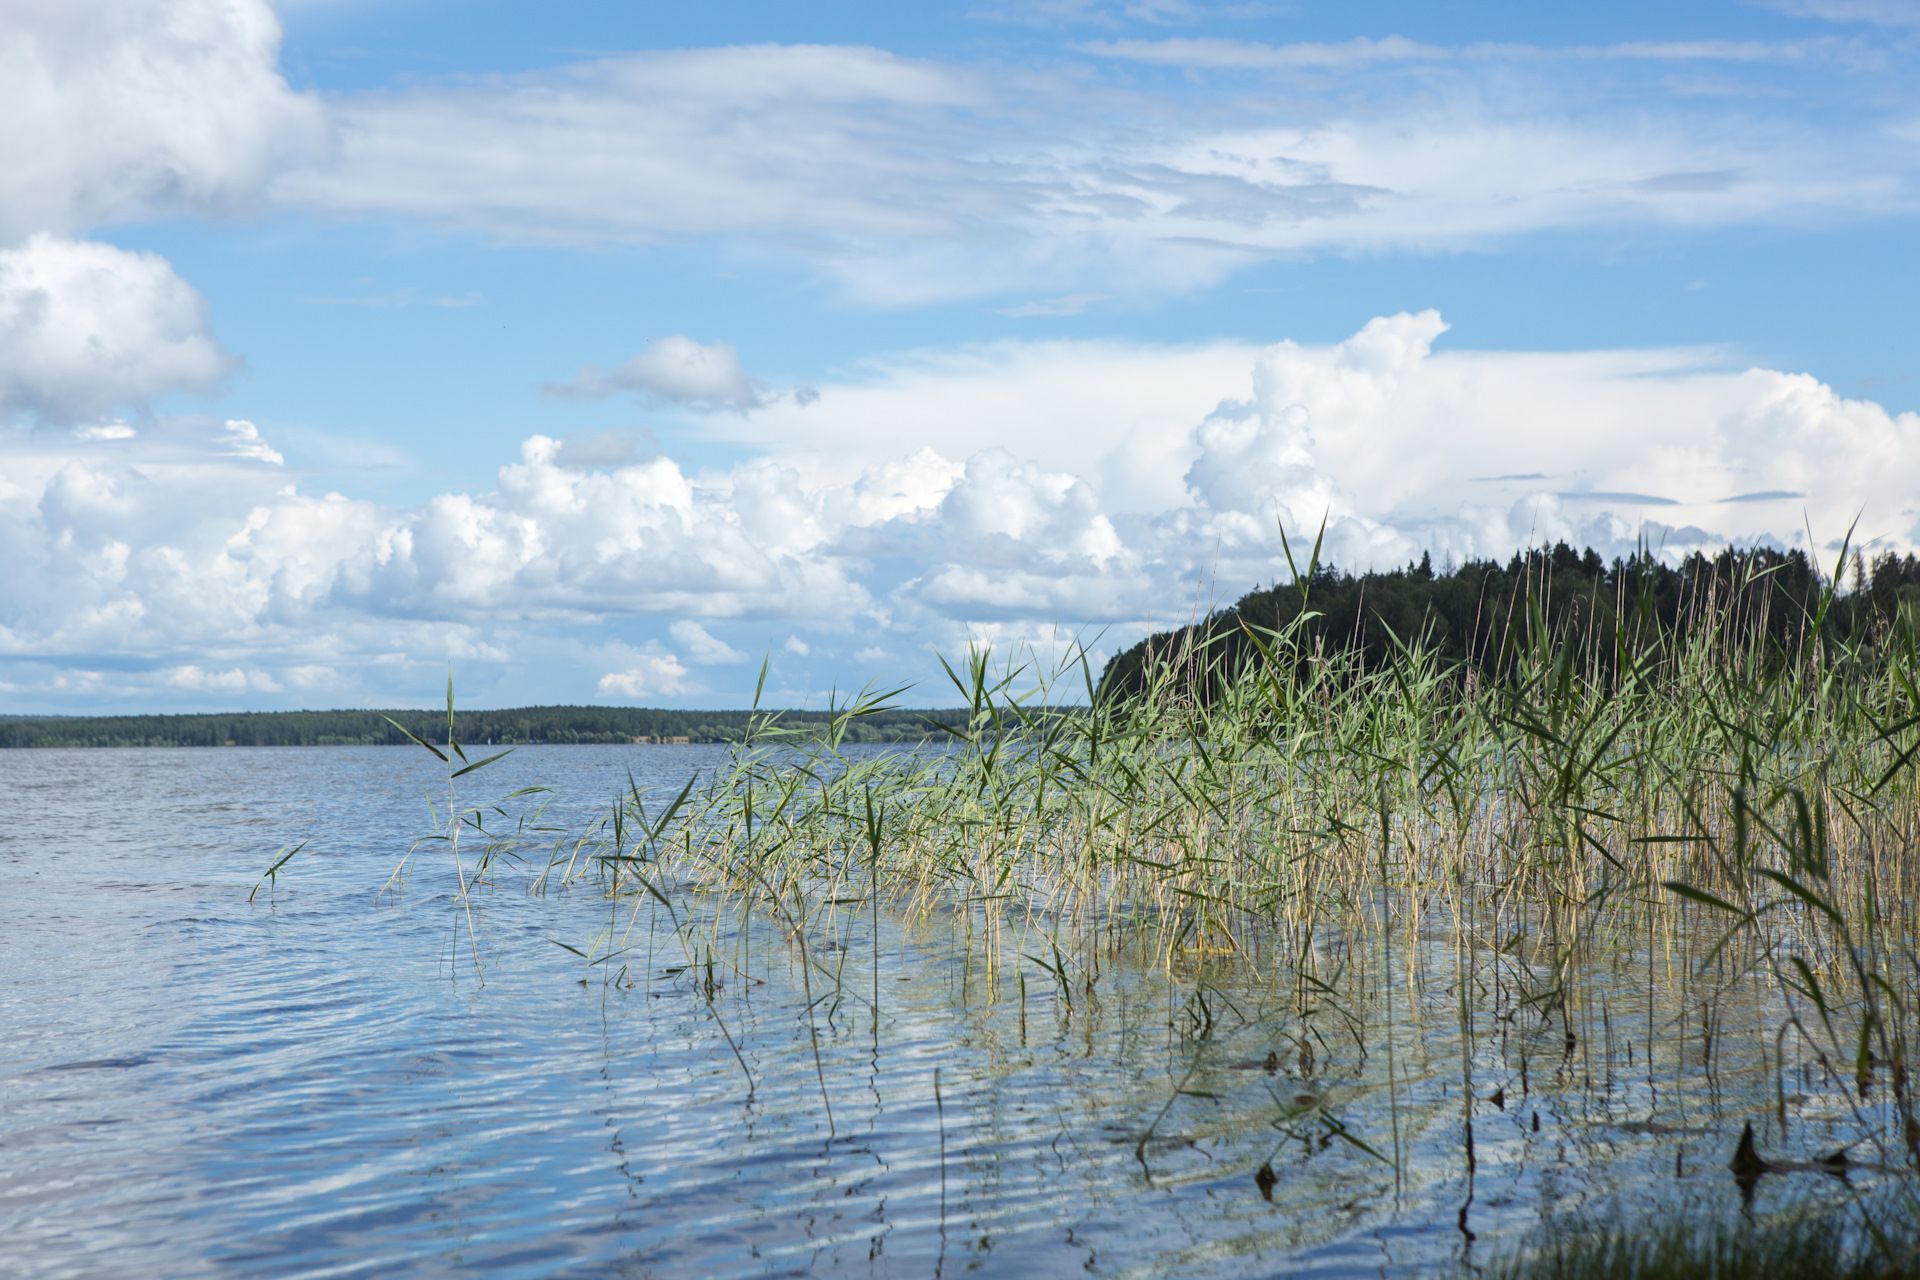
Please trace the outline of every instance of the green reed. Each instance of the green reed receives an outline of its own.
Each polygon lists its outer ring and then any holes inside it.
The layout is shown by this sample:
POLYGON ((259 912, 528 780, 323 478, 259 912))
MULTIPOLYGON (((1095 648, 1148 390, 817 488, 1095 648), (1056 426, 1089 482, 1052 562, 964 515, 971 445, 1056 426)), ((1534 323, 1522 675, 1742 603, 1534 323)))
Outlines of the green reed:
POLYGON ((1910 1280, 1920 1273, 1920 1240, 1911 1217, 1898 1206, 1872 1216, 1887 1225, 1864 1231, 1853 1215, 1809 1212, 1774 1220, 1715 1221, 1705 1224, 1675 1220, 1634 1232, 1560 1224, 1549 1227, 1531 1250, 1516 1253, 1479 1273, 1495 1280, 1910 1280))
POLYGON ((643 904, 697 891, 711 923, 730 910, 771 914, 799 949, 803 975, 845 986, 808 948, 867 910, 953 916, 980 965, 965 976, 992 1000, 1007 998, 1008 965, 1055 988, 1067 1009, 1120 957, 1173 970, 1198 963, 1235 963, 1332 988, 1318 940, 1365 925, 1380 937, 1373 982, 1403 966, 1414 983, 1418 940, 1452 936, 1465 956, 1485 951, 1512 1001, 1565 1024, 1569 1046, 1587 1010, 1572 975, 1591 958, 1630 948, 1646 967, 1649 993, 1707 983, 1784 1002, 1775 1051, 1851 1077, 1857 1102, 1890 1090, 1893 1128, 1861 1118, 1888 1160, 1920 1152, 1908 1081, 1920 980, 1916 933, 1920 667, 1910 618, 1872 647, 1831 643, 1822 628, 1831 590, 1788 648, 1768 639, 1745 590, 1698 596, 1685 629, 1665 630, 1623 597, 1609 654, 1531 602, 1495 680, 1474 664, 1443 666, 1419 635, 1396 637, 1386 664, 1307 642, 1305 584, 1301 613, 1282 630, 1248 634, 1259 660, 1229 667, 1202 645, 1154 663, 1139 697, 1101 698, 1087 653, 1051 672, 976 650, 946 670, 969 715, 936 750, 848 753, 849 727, 892 706, 900 690, 869 689, 833 707, 827 725, 792 728, 764 713, 727 764, 650 820, 636 790, 560 874, 591 873, 637 913, 611 924, 586 958, 612 956, 643 904))
MULTIPOLYGON (((1307 1134, 1393 1166, 1396 1195, 1416 1140, 1431 1148, 1432 1117, 1403 1108, 1399 1018, 1421 990, 1455 991, 1461 1037, 1461 1234, 1470 1242, 1475 1119, 1536 1078, 1614 1062, 1616 1005, 1589 979, 1600 970, 1637 974, 1642 1059, 1651 1072, 1657 1039, 1687 1043, 1709 1073, 1732 1035, 1756 1043, 1775 1096, 1762 1133, 1775 1150, 1792 1137, 1788 1087, 1841 1089, 1852 1117, 1846 1166, 1885 1175, 1920 1168, 1920 1130, 1908 1077, 1920 1024, 1920 647, 1911 615, 1875 638, 1835 642, 1824 624, 1832 587, 1784 645, 1753 602, 1765 575, 1698 593, 1681 627, 1663 627, 1623 592, 1604 640, 1529 598, 1498 654, 1447 665, 1422 635, 1394 636, 1384 663, 1309 638, 1315 555, 1293 622, 1245 635, 1251 663, 1204 643, 1154 659, 1136 696, 1104 697, 1085 651, 1055 669, 977 649, 945 669, 967 715, 934 748, 848 751, 853 729, 904 691, 874 686, 833 705, 824 726, 761 713, 723 766, 659 803, 635 786, 596 824, 565 839, 493 806, 457 804, 455 781, 471 769, 449 731, 446 751, 447 811, 429 838, 450 850, 470 924, 470 890, 494 860, 548 853, 528 865, 535 890, 592 883, 607 896, 605 927, 573 953, 608 992, 630 984, 636 937, 663 916, 703 999, 753 1092, 754 1077, 719 992, 752 961, 731 921, 765 920, 784 939, 799 976, 813 1067, 830 1131, 835 1101, 819 1024, 844 1002, 868 1004, 877 1047, 881 1016, 879 916, 951 927, 962 945, 961 999, 1010 1005, 1049 991, 1059 1018, 1091 1017, 1104 975, 1118 967, 1157 970, 1188 991, 1176 1018, 1185 1059, 1159 1109, 1142 1113, 1135 1156, 1151 1179, 1152 1142, 1184 1096, 1202 1096, 1231 973, 1270 993, 1254 1020, 1269 1020, 1303 1088, 1273 1095, 1279 1144, 1307 1134), (1386 1087, 1383 1132, 1359 1133, 1315 1073, 1386 1087), (1491 1084, 1476 1079, 1474 1044, 1526 1023, 1491 1084), (844 941, 872 922, 871 984, 844 941), (1546 1025, 1565 1046, 1557 1064, 1528 1057, 1546 1025)), ((1627 1256, 1618 1239, 1563 1257, 1570 1276, 1627 1256)), ((1762 1159, 1748 1142, 1741 1179, 1837 1165, 1762 1159)), ((1669 1274, 1660 1236, 1634 1274, 1669 1274)), ((1265 1196, 1277 1179, 1270 1160, 1247 1172, 1265 1196)))
MULTIPOLYGON (((388 717, 387 722, 439 761, 444 768, 445 806, 430 792, 426 797, 432 821, 429 830, 415 840, 382 887, 381 894, 397 894, 410 875, 421 850, 438 847, 446 852, 458 884, 455 900, 465 923, 471 959, 476 971, 482 970, 478 933, 473 919, 472 891, 489 882, 500 863, 525 866, 529 849, 549 843, 556 854, 566 844, 564 830, 547 824, 543 805, 511 814, 506 805, 549 793, 549 787, 527 786, 491 800, 476 803, 462 798, 458 781, 514 753, 513 747, 471 762, 456 734, 454 681, 449 673, 446 689, 446 726, 444 743, 436 745, 388 717)), ((276 871, 298 851, 298 847, 274 864, 262 879, 271 881, 276 871)), ((550 855, 549 868, 558 860, 550 855)))

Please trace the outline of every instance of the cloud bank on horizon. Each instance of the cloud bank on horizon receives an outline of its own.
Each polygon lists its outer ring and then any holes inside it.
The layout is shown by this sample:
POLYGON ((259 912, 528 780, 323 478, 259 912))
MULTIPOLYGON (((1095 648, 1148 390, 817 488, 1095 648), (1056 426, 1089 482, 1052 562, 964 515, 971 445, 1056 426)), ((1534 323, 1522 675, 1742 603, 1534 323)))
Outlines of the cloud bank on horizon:
POLYGON ((1328 557, 1348 568, 1493 557, 1562 539, 1620 556, 1644 542, 1667 556, 1759 541, 1829 548, 1863 509, 1881 514, 1858 531, 1877 546, 1911 547, 1920 524, 1920 417, 1841 397, 1807 375, 1703 368, 1702 352, 1433 353, 1443 320, 1433 312, 1379 318, 1338 346, 1198 349, 1016 344, 889 366, 754 417, 739 432, 768 439, 730 470, 689 472, 670 457, 570 464, 561 441, 533 435, 487 493, 446 493, 412 509, 300 490, 272 446, 246 421, 87 426, 12 441, 0 501, 0 551, 12 566, 3 643, 14 667, 77 693, 148 678, 164 688, 279 694, 364 687, 365 673, 425 651, 485 663, 559 650, 592 671, 599 695, 646 699, 716 692, 704 669, 739 663, 746 654, 716 633, 803 633, 884 669, 984 640, 1061 652, 1068 633, 1119 642, 1277 575, 1283 527, 1299 540, 1325 524, 1328 557), (638 646, 594 634, 621 616, 672 619, 665 642, 638 646), (897 426, 910 415, 970 450, 950 456, 927 444, 902 455, 897 426), (148 672, 87 671, 74 655, 140 655, 148 672), (826 450, 778 446, 807 417, 825 422, 826 450), (998 405, 987 436, 966 442, 985 406, 998 405), (1167 389, 1157 403, 1127 396, 1129 385, 1167 389))
POLYGON ((1727 64, 1868 66, 1894 55, 1861 39, 1448 48, 1396 37, 1282 44, 1201 36, 1064 40, 1076 68, 964 65, 855 46, 752 44, 647 52, 370 92, 294 90, 279 69, 279 20, 260 0, 77 0, 12 6, 0 23, 0 108, 30 124, 0 148, 0 388, 0 688, 14 708, 393 703, 419 690, 423 669, 454 661, 497 700, 741 701, 762 652, 775 652, 775 695, 802 701, 867 674, 925 675, 932 653, 983 641, 1061 656, 1076 638, 1105 651, 1281 575, 1281 532, 1308 537, 1325 522, 1328 556, 1345 568, 1492 557, 1559 539, 1621 555, 1644 543, 1669 556, 1759 542, 1828 551, 1858 518, 1857 542, 1906 551, 1920 541, 1920 421, 1792 371, 1743 366, 1713 346, 1567 351, 1434 350, 1447 325, 1436 309, 1380 315, 1337 344, 1065 338, 966 340, 880 351, 794 386, 751 373, 732 340, 664 332, 612 364, 529 372, 528 390, 559 402, 629 401, 700 442, 702 457, 642 433, 528 434, 488 487, 401 501, 316 487, 246 413, 157 412, 192 394, 244 411, 243 345, 165 257, 89 237, 161 219, 349 220, 581 253, 616 244, 722 243, 744 263, 798 264, 852 306, 907 308, 1018 289, 1058 295, 995 310, 1008 317, 1074 317, 1127 286, 1174 297, 1279 255, 1480 250, 1505 238, 1603 225, 1734 226, 1910 214, 1920 115, 1889 114, 1870 130, 1816 113, 1711 110, 1686 91, 1651 109, 1621 92, 1652 72, 1708 77, 1727 64), (1207 77, 1279 76, 1263 96, 1207 77), (1176 95, 1139 76, 1170 72, 1204 88, 1176 95), (1574 61, 1588 87, 1550 89, 1574 61))

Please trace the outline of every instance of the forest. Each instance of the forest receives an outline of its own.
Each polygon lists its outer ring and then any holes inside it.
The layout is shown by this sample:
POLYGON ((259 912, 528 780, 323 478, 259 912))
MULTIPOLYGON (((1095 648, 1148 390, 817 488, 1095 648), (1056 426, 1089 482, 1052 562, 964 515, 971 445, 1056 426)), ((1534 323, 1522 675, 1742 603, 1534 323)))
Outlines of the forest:
POLYGON ((1102 699, 1138 694, 1148 669, 1185 666, 1203 691, 1221 674, 1244 669, 1267 637, 1306 612, 1304 653, 1357 655, 1365 668, 1380 669, 1399 646, 1430 651, 1446 666, 1497 680, 1511 673, 1523 650, 1539 636, 1566 636, 1585 665, 1615 672, 1624 656, 1654 643, 1685 644, 1705 625, 1744 653, 1796 654, 1815 635, 1871 653, 1893 639, 1912 640, 1912 620, 1920 616, 1920 557, 1856 553, 1849 558, 1843 592, 1831 594, 1820 568, 1802 550, 1727 549, 1712 557, 1697 553, 1674 565, 1644 553, 1607 562, 1592 548, 1580 552, 1563 543, 1515 555, 1508 562, 1474 561, 1436 571, 1427 555, 1402 569, 1353 575, 1320 563, 1297 583, 1254 589, 1234 604, 1188 626, 1156 633, 1108 660, 1099 688, 1102 699))
MULTIPOLYGON (((445 712, 395 709, 0 719, 0 747, 161 747, 407 745, 409 740, 389 719, 426 738, 444 739, 445 712)), ((692 744, 741 741, 754 717, 766 712, 575 706, 549 706, 455 713, 456 734, 463 742, 483 744, 605 744, 684 739, 692 744)), ((902 710, 863 716, 847 725, 846 740, 857 742, 917 742, 939 732, 929 722, 965 723, 966 711, 902 710)), ((780 712, 780 723, 789 727, 825 726, 830 717, 827 711, 780 712)))

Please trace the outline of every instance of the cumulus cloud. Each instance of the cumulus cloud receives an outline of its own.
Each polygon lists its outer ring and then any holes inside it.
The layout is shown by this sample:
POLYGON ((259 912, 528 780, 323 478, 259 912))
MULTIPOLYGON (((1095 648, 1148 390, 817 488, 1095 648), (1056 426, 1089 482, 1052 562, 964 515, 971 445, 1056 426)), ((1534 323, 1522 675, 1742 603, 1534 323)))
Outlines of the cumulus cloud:
POLYGON ((269 176, 292 160, 310 158, 325 146, 325 125, 318 100, 292 92, 277 69, 280 24, 266 0, 12 0, 0 29, 0 162, 0 244, 40 231, 57 231, 160 212, 225 210, 251 203, 269 176))
POLYGON ((806 461, 861 509, 845 518, 858 524, 936 505, 975 454, 1003 447, 1047 471, 1080 475, 1096 487, 1111 511, 1146 511, 1178 506, 1187 501, 1181 475, 1189 464, 1188 439, 1197 423, 1225 399, 1249 395, 1249 372, 1262 349, 1253 343, 1160 344, 1105 341, 1039 341, 978 344, 955 349, 923 350, 870 361, 847 378, 822 388, 818 402, 804 410, 783 401, 745 419, 716 420, 710 431, 718 438, 748 448, 806 461), (903 460, 903 436, 927 446, 903 460))
POLYGON ((250 690, 261 692, 279 692, 280 686, 272 677, 257 669, 252 671, 237 667, 226 671, 208 671, 197 665, 189 664, 163 670, 160 675, 164 683, 182 689, 199 692, 207 691, 240 692, 250 690))
POLYGON ((653 401, 682 404, 700 411, 728 410, 743 413, 767 403, 765 389, 743 369, 734 344, 719 342, 705 346, 688 337, 677 335, 660 339, 610 372, 591 365, 583 367, 570 382, 544 384, 543 393, 560 398, 594 400, 625 392, 653 401))
POLYGON ((262 433, 243 421, 155 420, 124 432, 13 433, 0 438, 0 545, 11 587, 0 601, 0 680, 63 698, 103 696, 142 677, 149 695, 299 699, 457 660, 548 681, 552 697, 705 697, 691 670, 734 663, 768 643, 823 670, 853 654, 914 654, 981 641, 1059 647, 1105 629, 1109 645, 1285 574, 1279 530, 1307 539, 1325 520, 1328 557, 1351 570, 1434 557, 1495 557, 1557 538, 1621 555, 1643 538, 1665 556, 1760 540, 1792 545, 1837 538, 1864 509, 1859 536, 1901 551, 1920 541, 1920 417, 1845 398, 1807 375, 1729 366, 1718 352, 1681 349, 1540 353, 1435 350, 1447 324, 1430 312, 1380 317, 1340 344, 1157 349, 1127 344, 1009 344, 872 365, 806 410, 829 428, 816 456, 762 446, 729 470, 691 475, 669 458, 571 456, 557 440, 533 435, 488 492, 444 494, 407 508, 302 492, 262 433), (918 397, 984 435, 951 434, 933 412, 916 428, 940 443, 901 457, 899 397, 918 397), (1178 374, 1195 385, 1129 400, 1129 379, 1178 374), (1150 477, 1115 462, 1136 453, 1155 459, 1150 477), (1003 422, 977 410, 1002 401, 1022 409, 1003 422), (1036 384, 1058 398, 1023 404, 1036 384))
POLYGON ((1672 350, 1570 353, 1431 352, 1445 324, 1430 312, 1377 319, 1347 342, 1319 350, 1282 342, 1256 362, 1250 415, 1202 424, 1188 481, 1231 557, 1271 550, 1274 521, 1310 529, 1327 513, 1334 556, 1345 564, 1393 563, 1424 549, 1461 558, 1504 554, 1517 545, 1561 539, 1622 553, 1643 535, 1672 553, 1740 541, 1797 542, 1804 521, 1823 537, 1837 537, 1864 508, 1866 534, 1903 548, 1920 538, 1920 505, 1889 477, 1920 461, 1920 417, 1845 398, 1809 376, 1760 369, 1726 370, 1714 352, 1672 350))
POLYGON ((18 247, 0 251, 0 420, 27 412, 49 423, 68 424, 140 404, 158 393, 178 389, 211 390, 226 374, 233 362, 206 330, 205 306, 200 296, 156 254, 127 252, 107 245, 37 234, 18 247))
POLYGON ((859 613, 869 599, 845 566, 817 553, 826 535, 796 474, 767 460, 743 465, 716 485, 696 487, 672 459, 654 459, 602 472, 560 466, 558 442, 537 435, 523 444, 521 462, 501 468, 494 494, 442 494, 384 530, 355 563, 356 587, 374 599, 410 599, 414 607, 439 615, 543 614, 586 618, 629 612, 717 617, 859 613))
POLYGON ((605 431, 572 433, 561 441, 555 456, 559 466, 586 469, 627 465, 657 453, 657 441, 649 431, 633 428, 617 428, 605 431))
POLYGON ((1039 615, 1066 618, 1112 617, 1125 612, 1130 596, 1138 596, 1137 556, 1128 554, 1092 487, 1074 474, 1050 472, 1022 463, 1006 450, 994 449, 975 454, 938 509, 939 547, 935 564, 914 593, 918 599, 951 614, 984 618, 1039 615))
POLYGON ((670 654, 664 655, 641 654, 635 657, 634 665, 623 671, 608 673, 600 678, 596 687, 601 695, 615 698, 634 699, 649 695, 672 697, 687 691, 687 670, 676 657, 670 654))

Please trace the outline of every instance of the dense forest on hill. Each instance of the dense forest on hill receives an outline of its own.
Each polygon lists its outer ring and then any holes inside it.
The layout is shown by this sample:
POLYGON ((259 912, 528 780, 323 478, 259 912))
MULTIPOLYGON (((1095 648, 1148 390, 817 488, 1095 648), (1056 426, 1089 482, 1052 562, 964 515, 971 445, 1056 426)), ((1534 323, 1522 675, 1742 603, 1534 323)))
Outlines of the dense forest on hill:
POLYGON ((1803 650, 1817 616, 1825 639, 1875 648, 1895 634, 1910 640, 1914 618, 1920 615, 1920 558, 1883 553, 1869 563, 1864 555, 1853 556, 1848 586, 1820 616, 1826 581, 1804 552, 1761 549, 1694 555, 1673 566, 1646 554, 1607 563, 1595 550, 1576 551, 1565 543, 1515 556, 1508 562, 1474 561, 1437 573, 1427 556, 1403 569, 1354 576, 1321 564, 1303 584, 1258 589, 1194 625, 1153 635, 1108 661, 1100 686, 1101 698, 1138 694, 1156 663, 1181 668, 1203 691, 1222 672, 1241 670, 1259 654, 1255 638, 1284 628, 1307 610, 1303 653, 1355 652, 1370 668, 1389 661, 1397 640, 1434 652, 1444 665, 1466 665, 1494 679, 1509 674, 1525 645, 1541 630, 1570 640, 1587 668, 1610 673, 1623 651, 1638 652, 1648 643, 1685 642, 1710 627, 1717 643, 1784 659, 1803 650))
MULTIPOLYGON (((445 740, 445 712, 402 710, 337 710, 292 712, 0 719, 0 747, 249 746, 403 745, 409 740, 387 720, 389 716, 429 741, 445 740)), ((456 736, 467 744, 590 744, 683 739, 695 743, 739 741, 756 713, 745 711, 684 711, 623 707, 555 706, 455 713, 456 736)), ((859 718, 847 727, 848 742, 920 741, 936 733, 928 721, 965 724, 965 710, 893 710, 859 718)), ((788 711, 780 714, 780 723, 789 726, 825 726, 829 717, 825 711, 788 711)))

